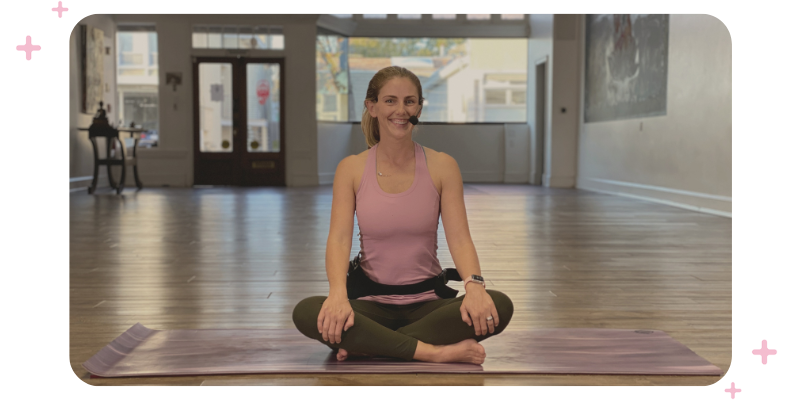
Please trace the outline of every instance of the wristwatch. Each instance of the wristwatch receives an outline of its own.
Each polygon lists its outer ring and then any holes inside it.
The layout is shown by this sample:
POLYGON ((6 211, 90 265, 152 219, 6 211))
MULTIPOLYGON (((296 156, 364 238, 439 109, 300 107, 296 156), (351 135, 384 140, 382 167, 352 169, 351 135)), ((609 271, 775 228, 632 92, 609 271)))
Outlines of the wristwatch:
POLYGON ((465 281, 465 285, 471 282, 473 282, 480 283, 485 289, 485 282, 483 277, 478 275, 473 274, 472 276, 465 281))

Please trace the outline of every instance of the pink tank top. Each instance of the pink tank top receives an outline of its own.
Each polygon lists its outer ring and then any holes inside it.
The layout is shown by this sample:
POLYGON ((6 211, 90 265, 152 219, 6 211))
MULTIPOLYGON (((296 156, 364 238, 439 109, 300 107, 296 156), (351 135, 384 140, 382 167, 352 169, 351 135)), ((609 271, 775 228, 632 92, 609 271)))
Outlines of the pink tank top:
MULTIPOLYGON (((402 193, 390 194, 383 191, 378 184, 376 151, 379 143, 369 149, 366 165, 356 197, 356 215, 359 227, 361 266, 368 277, 374 281, 382 284, 397 285, 413 284, 438 275, 442 270, 437 255, 438 244, 437 237, 440 208, 440 197, 428 171, 425 155, 422 146, 415 142, 415 178, 409 189, 402 193)), ((431 289, 422 293, 407 295, 379 295, 365 296, 358 299, 398 305, 440 299, 431 289)))

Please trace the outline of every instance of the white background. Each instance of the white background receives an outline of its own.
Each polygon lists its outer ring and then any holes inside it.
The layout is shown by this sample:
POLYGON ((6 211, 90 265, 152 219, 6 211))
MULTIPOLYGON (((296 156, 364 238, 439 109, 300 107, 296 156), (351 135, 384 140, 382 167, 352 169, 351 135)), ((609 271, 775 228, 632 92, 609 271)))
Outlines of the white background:
POLYGON ((189 1, 139 0, 135 1, 61 0, 67 10, 59 20, 56 0, 4 2, 0 53, 3 69, 3 145, 0 150, 2 253, 2 375, 5 379, 4 398, 51 398, 76 397, 90 399, 191 396, 208 399, 233 396, 330 397, 379 396, 383 399, 407 398, 411 396, 495 399, 505 398, 730 399, 730 394, 723 391, 733 383, 742 390, 735 399, 796 398, 800 389, 789 370, 797 348, 792 327, 797 317, 797 283, 795 279, 798 219, 795 195, 798 139, 797 110, 796 14, 784 6, 791 2, 673 1, 659 3, 635 1, 535 2, 494 1, 471 5, 466 2, 403 1, 399 2, 353 1, 189 1), (70 31, 84 17, 92 14, 307 13, 693 13, 714 15, 730 29, 733 46, 733 217, 733 342, 731 370, 717 383, 706 387, 486 387, 436 388, 414 387, 390 388, 348 387, 249 387, 239 388, 93 387, 79 380, 69 366, 69 172, 68 48, 70 31), (777 353, 763 366, 760 357, 750 353, 765 339, 777 353), (26 61, 24 52, 15 50, 29 35, 40 48, 26 61))

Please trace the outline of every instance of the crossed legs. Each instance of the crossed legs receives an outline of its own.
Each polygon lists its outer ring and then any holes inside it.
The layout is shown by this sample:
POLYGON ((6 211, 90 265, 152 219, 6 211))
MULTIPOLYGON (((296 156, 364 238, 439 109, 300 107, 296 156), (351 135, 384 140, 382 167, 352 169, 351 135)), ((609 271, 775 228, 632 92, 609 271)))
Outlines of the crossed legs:
POLYGON ((298 303, 293 312, 293 320, 298 330, 306 336, 324 343, 334 350, 341 348, 353 353, 359 353, 413 360, 433 361, 434 353, 447 347, 454 351, 459 349, 447 345, 459 345, 463 348, 500 333, 508 324, 513 314, 513 305, 509 298, 501 292, 487 289, 498 311, 499 326, 495 327, 495 332, 479 336, 475 334, 475 330, 461 320, 460 307, 464 296, 399 306, 382 304, 369 301, 357 300, 349 301, 354 312, 354 325, 346 331, 342 332, 341 343, 333 344, 323 341, 322 336, 317 329, 317 318, 326 296, 315 296, 307 298, 298 303), (463 343, 469 339, 475 341, 463 343))

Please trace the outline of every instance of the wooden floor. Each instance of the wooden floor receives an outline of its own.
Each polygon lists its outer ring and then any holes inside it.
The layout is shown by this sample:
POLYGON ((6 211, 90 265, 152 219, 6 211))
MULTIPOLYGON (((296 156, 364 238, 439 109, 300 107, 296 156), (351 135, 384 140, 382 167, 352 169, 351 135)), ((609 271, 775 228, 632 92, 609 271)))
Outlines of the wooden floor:
MULTIPOLYGON (((94 197, 80 191, 70 195, 70 362, 77 377, 93 385, 635 385, 710 385, 720 377, 557 375, 305 375, 252 375, 113 379, 91 378, 81 364, 137 321, 152 329, 292 328, 291 312, 296 302, 311 295, 326 295, 328 287, 324 263, 332 194, 330 186, 307 188, 235 188, 126 190, 122 197, 100 190, 94 197)), ((465 198, 470 228, 488 287, 505 292, 516 304, 509 330, 536 328, 606 328, 663 330, 726 373, 731 362, 731 219, 630 199, 578 190, 552 189, 523 185, 466 184, 465 198)), ((454 267, 440 223, 438 256, 443 267, 454 267)), ((359 246, 356 226, 352 254, 356 254, 359 246)))

